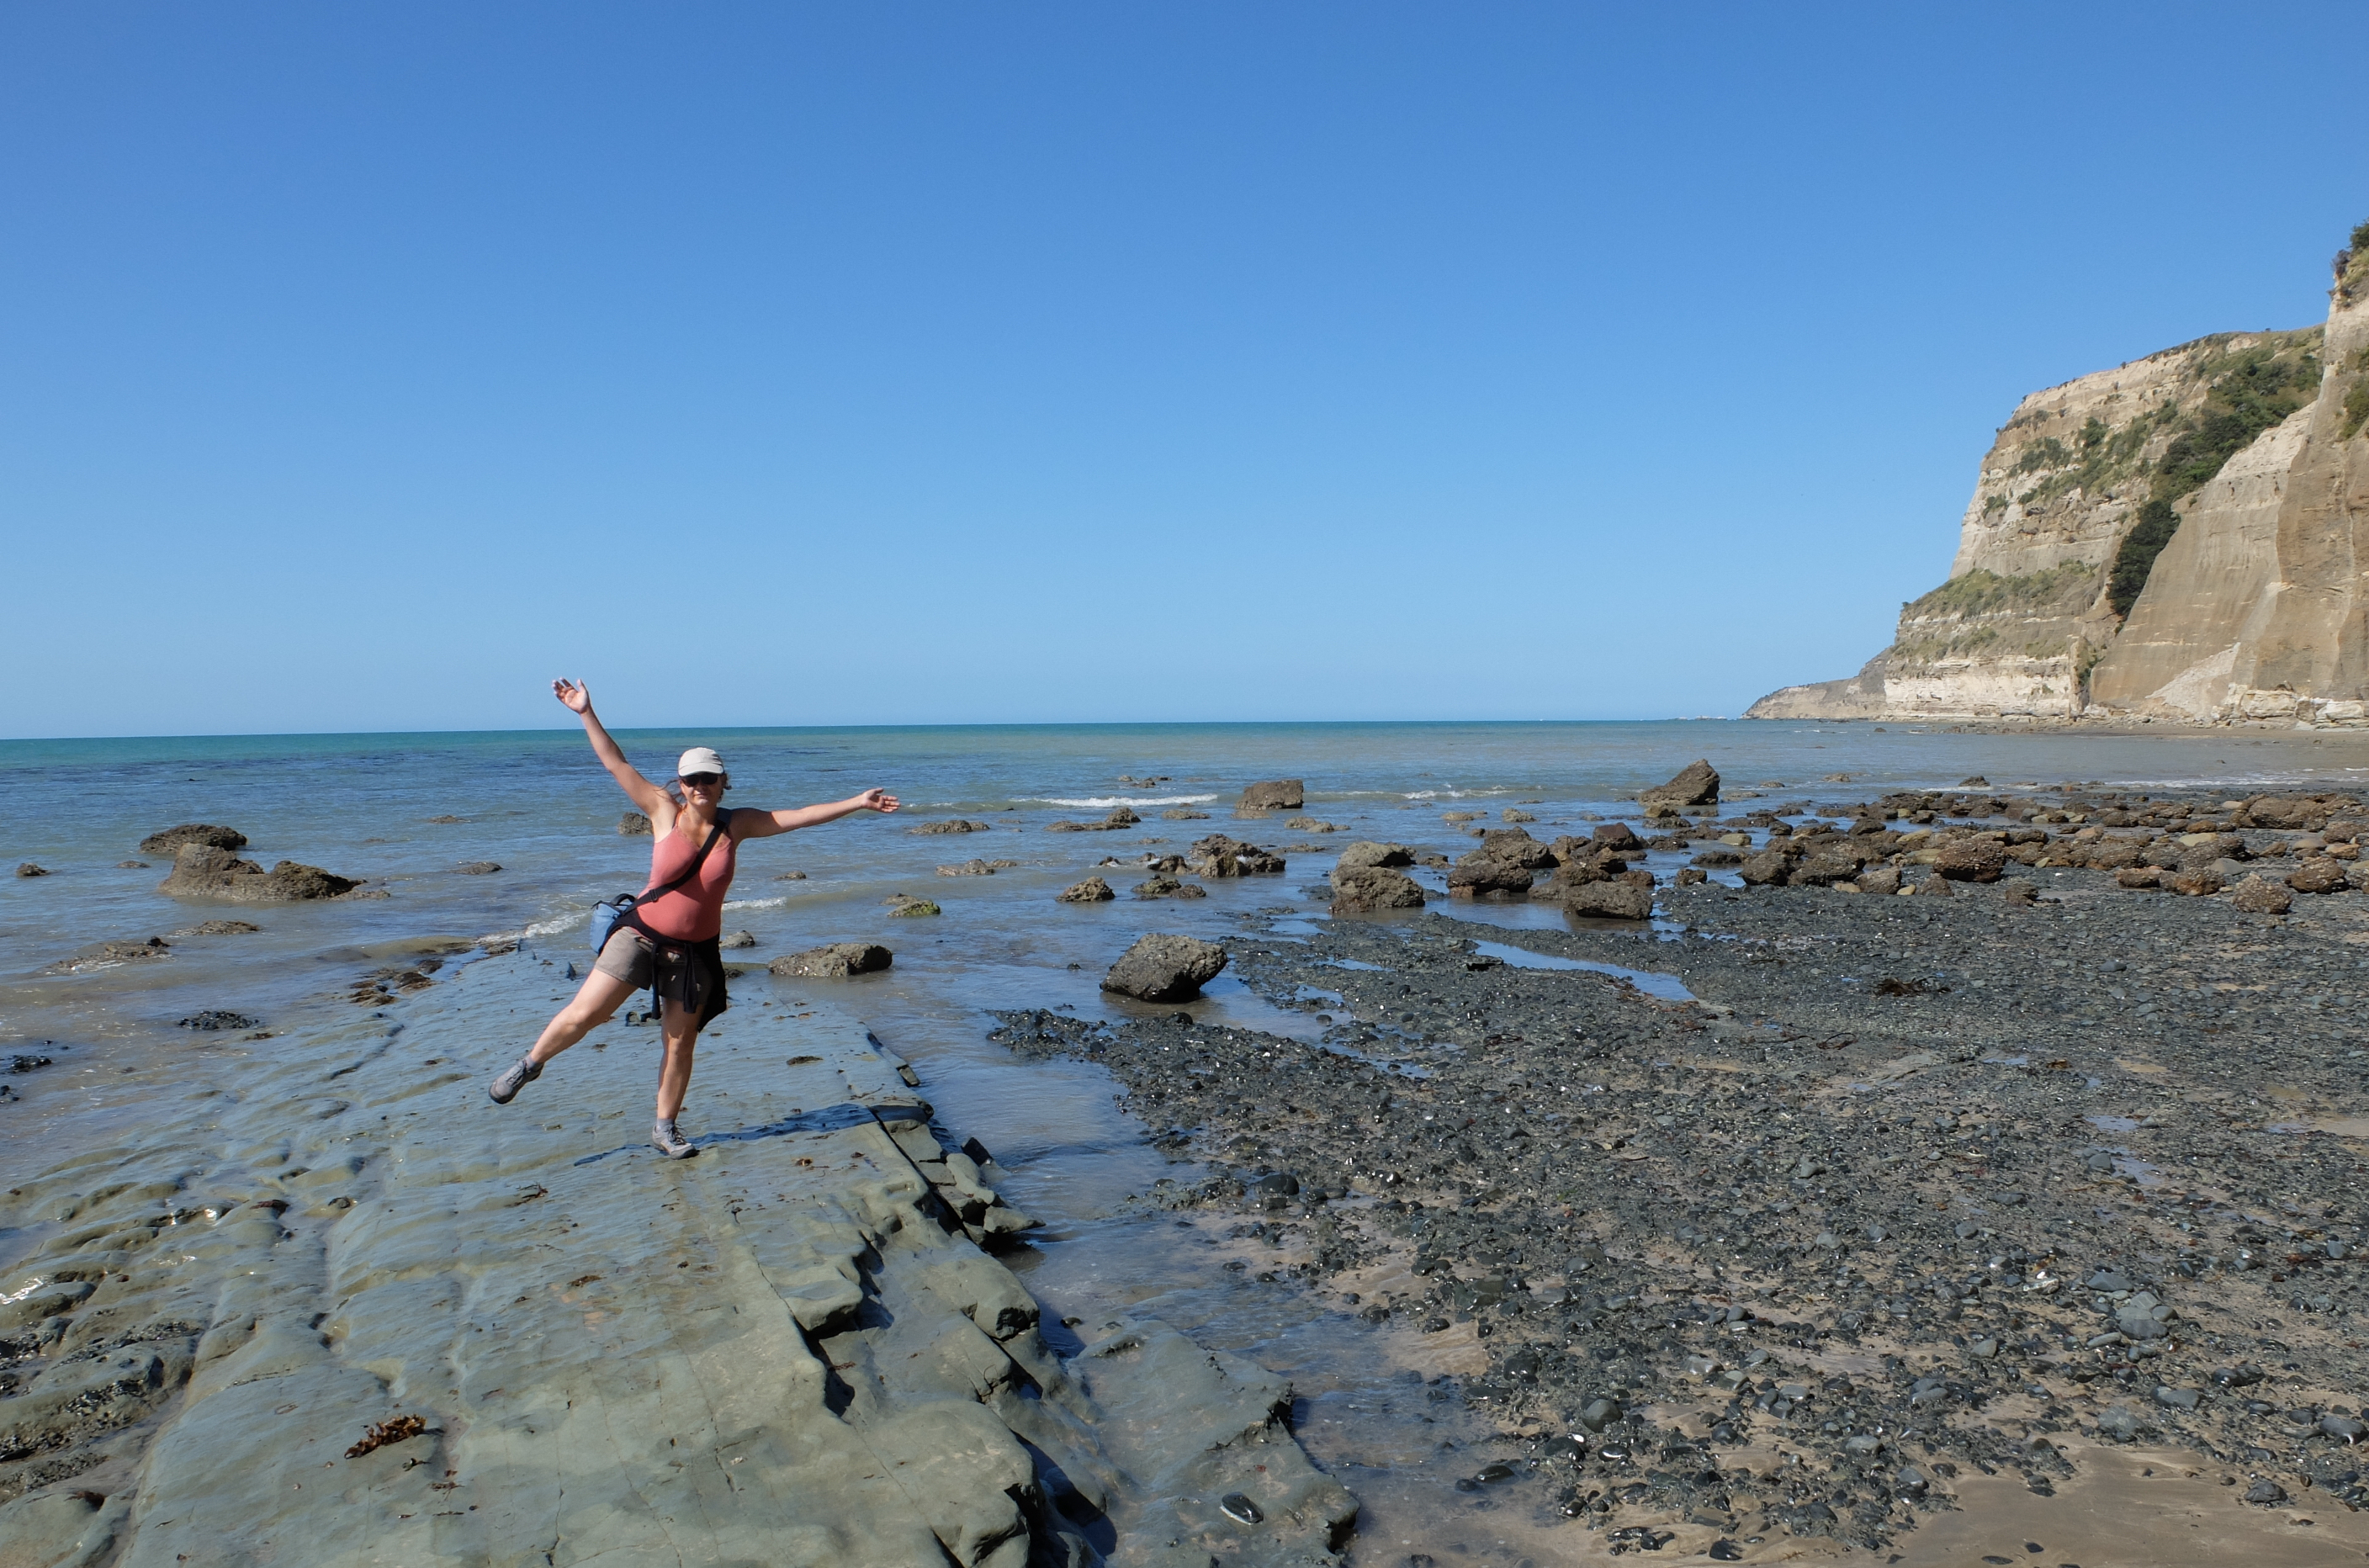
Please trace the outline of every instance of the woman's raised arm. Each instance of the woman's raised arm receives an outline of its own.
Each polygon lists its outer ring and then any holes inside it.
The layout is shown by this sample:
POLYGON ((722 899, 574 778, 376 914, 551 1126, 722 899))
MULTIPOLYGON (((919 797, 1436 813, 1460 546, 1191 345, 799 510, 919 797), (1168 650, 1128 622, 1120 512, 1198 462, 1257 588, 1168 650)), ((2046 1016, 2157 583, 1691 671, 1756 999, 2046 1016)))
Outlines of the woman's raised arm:
POLYGON ((736 839, 742 840, 776 835, 807 826, 831 821, 861 810, 892 814, 900 807, 898 798, 876 787, 841 801, 776 811, 745 809, 734 811, 731 821, 736 839))
POLYGON ((553 681, 554 694, 562 704, 579 715, 597 758, 637 807, 655 818, 663 807, 671 807, 673 799, 635 770, 595 715, 587 687, 564 678, 553 681))

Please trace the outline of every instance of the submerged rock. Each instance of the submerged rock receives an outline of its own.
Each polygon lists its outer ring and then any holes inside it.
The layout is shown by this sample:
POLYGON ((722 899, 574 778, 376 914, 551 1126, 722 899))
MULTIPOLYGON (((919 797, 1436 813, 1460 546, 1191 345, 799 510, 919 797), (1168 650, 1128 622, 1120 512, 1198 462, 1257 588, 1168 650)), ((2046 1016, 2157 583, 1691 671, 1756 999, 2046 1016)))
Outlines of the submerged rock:
POLYGON ((52 875, 49 870, 35 863, 22 863, 15 869, 15 876, 21 878, 30 878, 52 875))
POLYGON ((880 944, 841 942, 777 958, 768 965, 768 971, 776 976, 811 978, 842 978, 888 969, 894 961, 891 950, 880 944))
POLYGON ((991 825, 983 821, 974 821, 957 818, 921 823, 909 829, 908 832, 915 835, 931 836, 968 833, 990 830, 991 825))
POLYGON ((615 830, 619 836, 647 836, 653 834, 653 826, 649 817, 640 812, 629 811, 622 814, 615 830))
POLYGON ((1057 896, 1057 902, 1087 903, 1109 901, 1116 896, 1107 882, 1101 876, 1091 876, 1082 881, 1071 886, 1057 896))
POLYGON ((358 879, 342 877, 317 867, 283 860, 267 873, 258 864, 235 858, 228 850, 193 841, 177 852, 173 871, 157 889, 169 896, 243 903, 302 901, 338 897, 351 893, 360 885, 358 879))
POLYGON ((1403 844, 1361 841, 1351 843, 1343 849, 1336 863, 1336 871, 1363 867, 1402 867, 1413 864, 1415 858, 1412 848, 1403 844))
POLYGON ((1170 933, 1149 933, 1139 939, 1112 967, 1101 983, 1101 989, 1149 1001, 1163 1002, 1187 1001, 1199 994, 1200 988, 1225 968, 1229 959, 1224 948, 1195 938, 1170 933))

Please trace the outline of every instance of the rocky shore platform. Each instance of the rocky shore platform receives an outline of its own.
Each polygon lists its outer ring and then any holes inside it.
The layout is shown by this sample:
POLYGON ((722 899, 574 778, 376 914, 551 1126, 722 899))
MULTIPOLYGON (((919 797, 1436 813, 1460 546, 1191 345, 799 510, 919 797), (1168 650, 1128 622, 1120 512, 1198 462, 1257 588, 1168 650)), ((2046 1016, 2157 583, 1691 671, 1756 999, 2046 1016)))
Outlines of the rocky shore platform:
POLYGON ((686 1126, 704 1146, 697 1159, 670 1162, 643 1142, 656 1049, 652 1032, 612 1027, 570 1053, 508 1108, 488 1104, 483 1084, 572 987, 559 966, 527 950, 483 959, 365 1017, 254 1047, 107 1147, 71 1150, 5 1196, 16 1259, 0 1290, 0 1564, 739 1562, 830 1565, 1333 1562, 1356 1506, 1308 1461, 1288 1430, 1288 1384, 1149 1320, 1054 1324, 997 1256, 1029 1223, 997 1198, 989 1151, 936 1125, 918 1074, 849 1017, 750 985, 705 1041, 686 1126))
MULTIPOLYGON (((1456 1505, 1543 1563, 1658 1551, 1662 1560, 1988 1563, 2342 1562, 2369 1553, 2369 1357, 2362 1318, 2369 1258, 2369 897, 2302 873, 2347 840, 2341 807, 2195 800, 1910 801, 1935 831, 1876 878, 1788 879, 1815 858, 1771 854, 1758 885, 1662 886, 1654 920, 1482 924, 1434 912, 1322 920, 1279 910, 1226 944, 1232 976, 1322 1026, 1321 1040, 1196 1023, 1183 1011, 1101 1023, 1041 1009, 1004 1013, 996 1037, 1022 1055, 1064 1053, 1104 1063, 1165 1146, 1209 1163, 1150 1196, 1243 1250, 1245 1268, 1417 1341, 1413 1355, 1498 1432, 1494 1451, 1464 1451, 1456 1505), (2169 884, 2232 863, 2282 897, 2180 896, 2169 884), (2002 860, 2016 877, 1876 893, 1937 864, 1997 877, 2002 860)), ((1875 841, 1917 813, 1867 804, 1815 808, 1875 841)))

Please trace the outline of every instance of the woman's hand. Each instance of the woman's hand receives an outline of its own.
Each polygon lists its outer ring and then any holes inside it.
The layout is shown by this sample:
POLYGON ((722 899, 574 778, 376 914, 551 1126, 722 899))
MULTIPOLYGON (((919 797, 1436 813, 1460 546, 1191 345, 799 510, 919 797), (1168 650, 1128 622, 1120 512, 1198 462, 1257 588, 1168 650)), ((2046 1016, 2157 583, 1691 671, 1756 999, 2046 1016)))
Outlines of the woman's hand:
POLYGON ((856 807, 882 813, 893 813, 899 808, 899 801, 881 788, 873 788, 855 797, 856 807))
POLYGON ((564 678, 553 681, 554 695, 573 712, 580 715, 589 714, 591 710, 591 703, 587 687, 564 678))

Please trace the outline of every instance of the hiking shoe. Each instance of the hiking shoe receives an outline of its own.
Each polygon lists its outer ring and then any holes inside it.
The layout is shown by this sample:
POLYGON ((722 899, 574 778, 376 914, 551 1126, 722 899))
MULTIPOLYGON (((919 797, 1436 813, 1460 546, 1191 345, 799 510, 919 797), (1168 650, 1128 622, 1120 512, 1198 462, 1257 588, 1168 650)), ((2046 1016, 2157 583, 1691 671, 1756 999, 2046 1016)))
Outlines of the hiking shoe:
POLYGON ((670 1159, 684 1159, 698 1154, 698 1147, 681 1137, 672 1120, 658 1120, 654 1123, 652 1144, 670 1159))
POLYGON ((531 1056, 525 1056, 497 1077, 487 1091, 495 1104, 508 1104, 525 1084, 540 1077, 543 1071, 543 1065, 532 1060, 531 1056))

